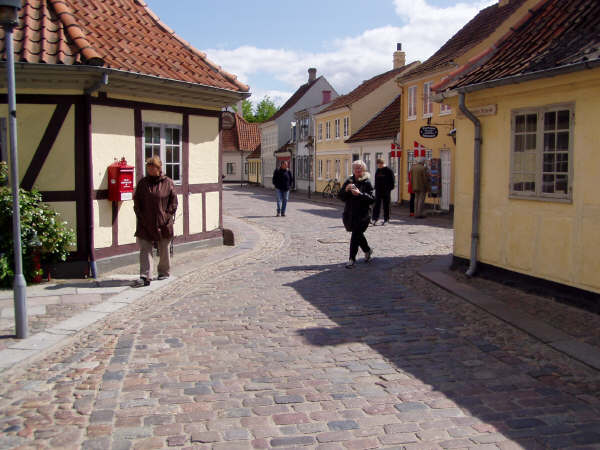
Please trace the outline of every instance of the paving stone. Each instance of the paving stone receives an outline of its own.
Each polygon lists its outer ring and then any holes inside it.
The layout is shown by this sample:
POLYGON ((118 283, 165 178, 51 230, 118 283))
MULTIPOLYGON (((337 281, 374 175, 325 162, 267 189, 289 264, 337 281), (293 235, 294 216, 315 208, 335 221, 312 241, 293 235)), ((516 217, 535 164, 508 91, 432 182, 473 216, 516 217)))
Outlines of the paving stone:
POLYGON ((220 437, 219 433, 213 431, 211 432, 207 432, 193 433, 191 437, 191 442, 194 443, 211 443, 220 441, 220 437))
POLYGON ((289 436, 287 437, 280 437, 271 439, 270 443, 272 447, 280 447, 301 446, 310 445, 314 444, 315 438, 311 436, 289 436))
POLYGON ((345 420, 343 421, 334 421, 328 422, 328 426, 331 431, 335 431, 350 430, 359 428, 358 424, 355 421, 351 420, 345 420))

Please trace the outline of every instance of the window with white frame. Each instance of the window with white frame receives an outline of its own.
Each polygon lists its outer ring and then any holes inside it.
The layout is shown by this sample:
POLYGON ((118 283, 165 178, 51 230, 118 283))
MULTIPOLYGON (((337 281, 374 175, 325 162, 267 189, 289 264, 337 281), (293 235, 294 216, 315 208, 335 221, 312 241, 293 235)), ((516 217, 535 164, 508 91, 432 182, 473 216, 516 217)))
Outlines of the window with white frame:
POLYGON ((341 175, 341 160, 337 159, 335 161, 335 177, 338 181, 340 179, 341 175))
POLYGON ((327 160, 326 163, 326 175, 327 179, 330 179, 331 177, 331 160, 327 160))
POLYGON ((248 175, 249 171, 249 164, 250 163, 246 162, 244 164, 244 171, 245 175, 248 175))
POLYGON ((345 175, 347 179, 351 174, 350 171, 350 161, 349 159, 345 159, 345 175))
POLYGON ((343 122, 343 136, 345 137, 349 136, 349 117, 344 117, 343 122))
POLYGON ((322 141, 323 137, 323 123, 318 123, 318 141, 322 141))
POLYGON ((431 96, 431 90, 432 82, 426 82, 423 86, 423 118, 427 118, 432 116, 433 108, 433 104, 431 96))
POLYGON ((324 160, 320 159, 318 161, 318 178, 321 179, 323 178, 323 161, 324 160))
POLYGON ((235 163, 229 162, 226 165, 226 173, 227 175, 231 175, 235 174, 235 163))
MULTIPOLYGON (((409 173, 412 167, 417 161, 417 158, 422 156, 422 151, 423 150, 419 151, 419 156, 415 156, 413 151, 408 151, 407 154, 407 169, 409 173)), ((430 161, 432 157, 432 150, 430 149, 425 149, 425 159, 426 159, 425 163, 428 167, 430 161)), ((408 179, 405 181, 408 182, 408 179)))
POLYGON ((330 140, 331 138, 331 122, 329 121, 327 121, 325 125, 325 136, 326 140, 330 140))
POLYGON ((334 125, 335 139, 339 139, 340 137, 340 119, 335 119, 334 125))
POLYGON ((163 163, 163 172, 177 184, 180 184, 182 180, 182 156, 181 127, 179 126, 160 124, 144 124, 145 159, 154 156, 159 156, 163 163))
POLYGON ((407 120, 415 120, 417 116, 417 86, 411 86, 408 88, 407 111, 407 120))
POLYGON ((571 171, 574 105, 557 105, 518 111, 513 111, 511 131, 512 136, 510 193, 514 196, 556 199, 571 199, 571 171))
POLYGON ((297 126, 297 122, 293 121, 295 122, 291 122, 290 127, 290 140, 291 142, 295 142, 296 140, 297 126))
POLYGON ((368 171, 370 172, 371 168, 371 163, 370 154, 368 153, 364 153, 363 156, 363 160, 365 163, 368 171))
POLYGON ((450 106, 444 103, 441 103, 440 106, 440 115, 446 115, 451 114, 452 111, 450 106))

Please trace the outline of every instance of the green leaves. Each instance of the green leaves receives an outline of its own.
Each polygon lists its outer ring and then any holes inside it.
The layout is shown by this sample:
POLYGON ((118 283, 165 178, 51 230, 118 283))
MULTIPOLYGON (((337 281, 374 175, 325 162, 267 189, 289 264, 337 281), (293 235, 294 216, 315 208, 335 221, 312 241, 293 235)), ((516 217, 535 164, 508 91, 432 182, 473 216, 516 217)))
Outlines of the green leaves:
MULTIPOLYGON (((66 222, 60 220, 59 215, 47 205, 43 203, 41 194, 37 190, 28 191, 19 189, 19 199, 21 211, 21 233, 24 268, 24 274, 27 280, 31 280, 36 274, 32 258, 36 245, 42 245, 37 249, 40 253, 42 266, 47 265, 61 261, 65 261, 76 242, 73 230, 67 227, 66 222)), ((12 213, 12 195, 10 189, 6 187, 0 187, 0 235, 8 238, 0 240, 0 285, 10 285, 13 275, 13 264, 12 213)), ((0 182, 2 179, 4 170, 0 164, 0 182)))

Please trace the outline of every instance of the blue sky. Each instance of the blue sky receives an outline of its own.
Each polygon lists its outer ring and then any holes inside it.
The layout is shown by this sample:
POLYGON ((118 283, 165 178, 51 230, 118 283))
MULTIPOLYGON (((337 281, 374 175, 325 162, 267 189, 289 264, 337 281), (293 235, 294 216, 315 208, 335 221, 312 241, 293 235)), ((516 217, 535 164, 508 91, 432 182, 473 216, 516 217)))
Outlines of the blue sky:
POLYGON ((212 2, 201 0, 176 0, 176 8, 173 0, 146 0, 153 11, 179 35, 196 47, 208 53, 208 58, 216 62, 251 86, 253 102, 268 94, 279 105, 306 80, 308 67, 316 66, 319 75, 325 75, 339 93, 347 93, 365 79, 391 69, 392 55, 397 42, 402 42, 407 55, 407 62, 426 59, 481 9, 498 0, 463 0, 459 2, 447 0, 307 0, 300 1, 275 0, 212 2), (212 6, 207 10, 204 6, 207 2, 212 6))

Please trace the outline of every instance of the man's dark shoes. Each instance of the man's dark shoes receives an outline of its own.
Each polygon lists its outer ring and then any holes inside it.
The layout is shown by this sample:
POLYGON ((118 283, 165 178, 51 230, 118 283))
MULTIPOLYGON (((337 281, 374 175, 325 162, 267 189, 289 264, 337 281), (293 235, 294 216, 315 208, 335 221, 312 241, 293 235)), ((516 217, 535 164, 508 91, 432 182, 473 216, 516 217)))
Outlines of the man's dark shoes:
POLYGON ((132 284, 132 287, 137 288, 147 286, 151 285, 150 284, 150 280, 144 277, 141 277, 132 284))
POLYGON ((166 274, 159 274, 158 279, 159 280, 164 280, 169 278, 169 275, 168 274, 164 275, 166 274))
POLYGON ((281 215, 283 217, 285 217, 285 213, 282 212, 281 215))

